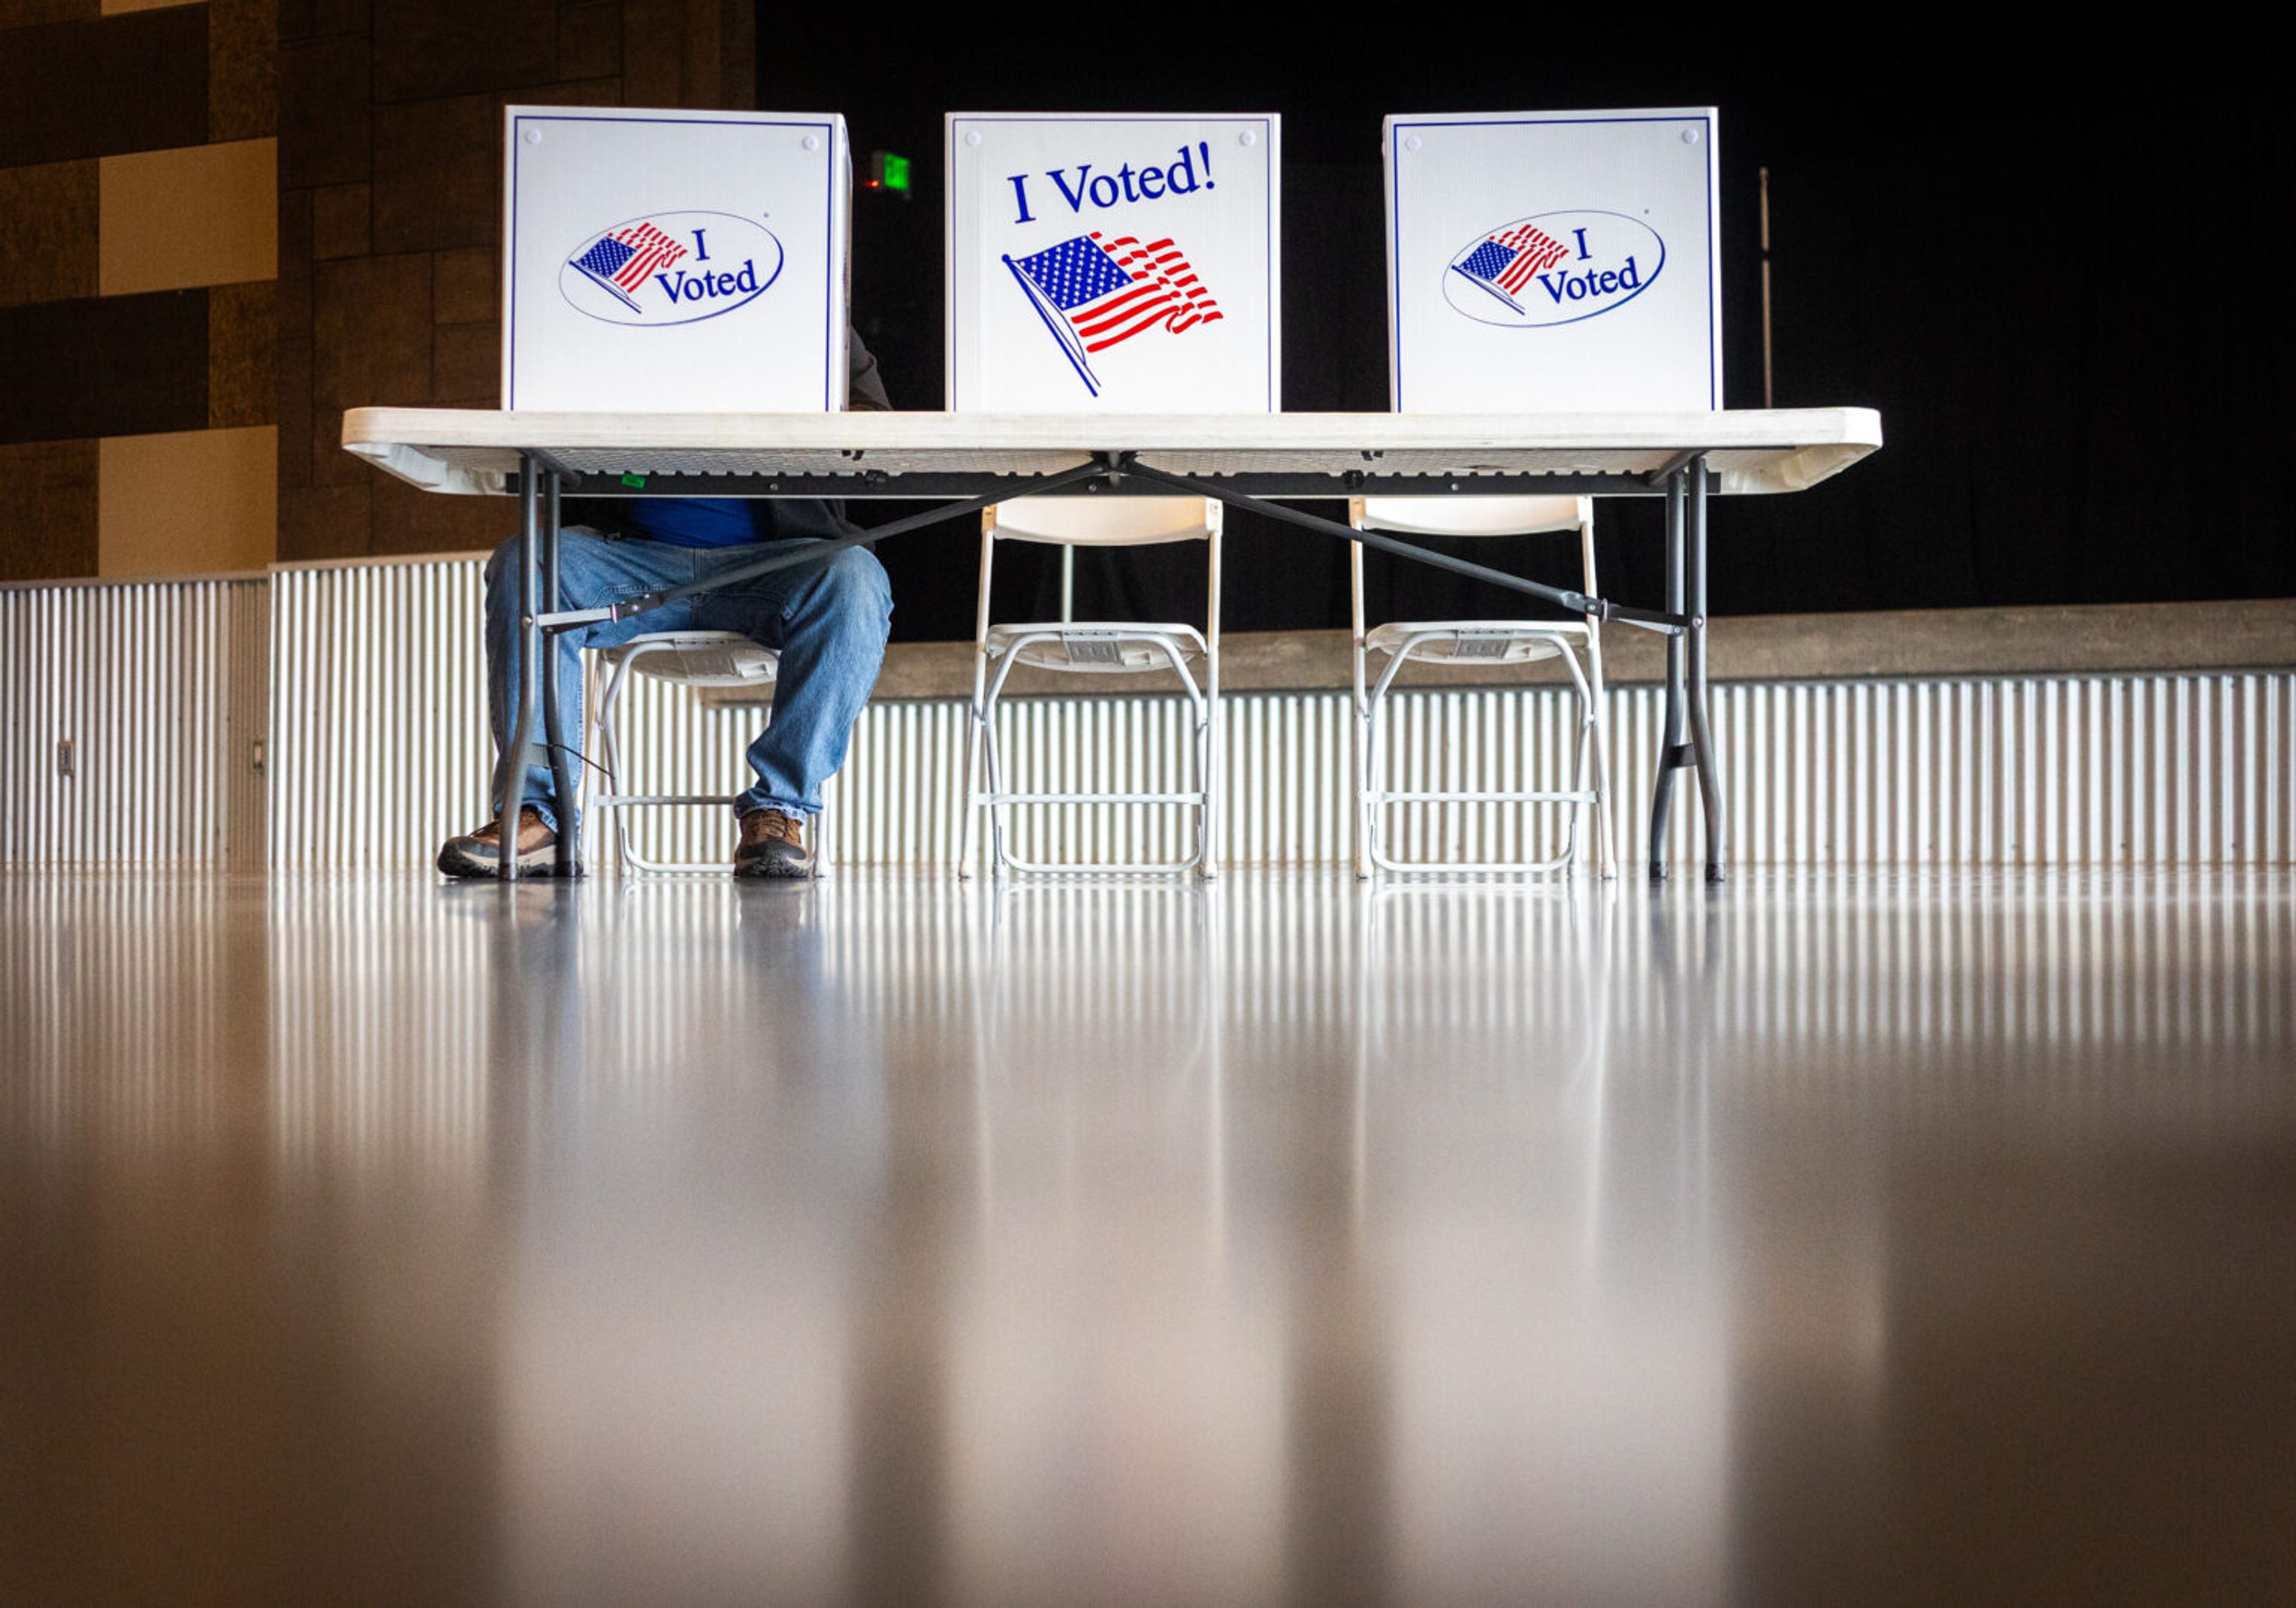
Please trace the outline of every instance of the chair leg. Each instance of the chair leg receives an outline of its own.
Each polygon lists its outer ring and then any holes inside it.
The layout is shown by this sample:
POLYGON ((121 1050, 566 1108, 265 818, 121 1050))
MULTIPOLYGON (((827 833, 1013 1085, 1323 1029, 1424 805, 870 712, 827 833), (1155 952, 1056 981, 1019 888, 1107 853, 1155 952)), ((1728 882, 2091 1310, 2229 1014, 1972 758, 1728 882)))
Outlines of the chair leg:
POLYGON ((969 879, 974 875, 978 823, 977 776, 981 753, 981 723, 977 702, 967 705, 966 729, 959 807, 961 813, 956 874, 960 879, 969 879))
POLYGON ((1612 875, 1613 851, 1611 840, 1610 798, 1607 779, 1607 756, 1602 721, 1598 718, 1594 723, 1592 734, 1595 777, 1593 810, 1595 817, 1595 868, 1598 879, 1608 880, 1612 875))
POLYGON ((1365 782, 1360 801, 1359 819, 1361 861, 1367 877, 1377 865, 1382 820, 1378 797, 1385 771, 1382 762, 1382 693, 1374 691, 1368 697, 1362 717, 1363 724, 1365 782))
MULTIPOLYGON (((1001 757, 995 729, 995 705, 993 698, 983 707, 980 722, 980 739, 982 744, 984 791, 992 796, 1004 789, 1001 757)), ((987 818, 991 877, 1001 877, 1007 870, 1008 854, 1001 806, 990 801, 981 805, 987 818)))
MULTIPOLYGON (((599 706, 597 749, 605 775, 606 793, 612 794, 621 791, 621 766, 616 719, 623 681, 623 666, 617 665, 614 673, 608 677, 599 706)), ((620 805, 602 805, 599 812, 600 831, 599 861, 605 858, 604 823, 606 812, 611 811, 614 825, 616 870, 627 875, 632 859, 625 811, 620 805)))
POLYGON ((1590 724, 1593 751, 1596 868, 1598 877, 1607 880, 1614 874, 1615 852, 1611 836, 1611 803, 1607 747, 1607 718, 1598 663, 1589 679, 1593 714, 1590 724))
POLYGON ((1218 722, 1217 714, 1208 709, 1200 739, 1201 764, 1200 776, 1203 788, 1203 804, 1200 813, 1202 857, 1199 866, 1200 878, 1209 881, 1218 877, 1220 851, 1218 799, 1220 787, 1218 722))
POLYGON ((1369 793, 1368 735, 1365 705, 1365 649, 1359 637, 1352 647, 1353 695, 1350 706, 1351 765, 1351 833, 1355 877, 1365 881, 1373 875, 1365 815, 1369 793))

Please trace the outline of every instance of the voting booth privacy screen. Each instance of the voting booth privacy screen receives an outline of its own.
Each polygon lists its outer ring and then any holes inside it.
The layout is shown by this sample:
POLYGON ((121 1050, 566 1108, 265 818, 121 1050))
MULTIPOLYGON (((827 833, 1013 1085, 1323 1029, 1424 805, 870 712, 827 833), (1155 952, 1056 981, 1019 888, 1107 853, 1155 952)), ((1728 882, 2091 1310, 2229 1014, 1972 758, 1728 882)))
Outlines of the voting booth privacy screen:
POLYGON ((846 396, 849 159, 843 120, 836 115, 515 107, 506 108, 503 404, 505 408, 581 411, 814 412, 842 409, 846 396))
POLYGON ((947 404, 951 409, 1041 412, 1201 412, 1275 411, 1279 408, 1279 123, 1276 116, 951 114, 947 120, 947 404))
POLYGON ((1404 412, 1475 412, 1720 409, 1722 395, 1715 110, 1708 109, 1389 117, 1384 139, 1389 268, 1391 404, 1404 412))

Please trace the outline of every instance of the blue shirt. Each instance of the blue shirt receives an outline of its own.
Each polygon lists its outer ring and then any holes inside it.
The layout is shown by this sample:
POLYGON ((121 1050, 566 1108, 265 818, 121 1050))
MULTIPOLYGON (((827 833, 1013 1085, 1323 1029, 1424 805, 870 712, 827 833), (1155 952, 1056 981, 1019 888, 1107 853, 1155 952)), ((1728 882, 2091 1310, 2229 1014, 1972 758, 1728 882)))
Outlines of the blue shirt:
POLYGON ((640 499, 630 500, 624 519, 625 528, 632 535, 666 543, 695 548, 717 548, 750 543, 763 539, 752 515, 753 502, 742 499, 699 498, 640 499))

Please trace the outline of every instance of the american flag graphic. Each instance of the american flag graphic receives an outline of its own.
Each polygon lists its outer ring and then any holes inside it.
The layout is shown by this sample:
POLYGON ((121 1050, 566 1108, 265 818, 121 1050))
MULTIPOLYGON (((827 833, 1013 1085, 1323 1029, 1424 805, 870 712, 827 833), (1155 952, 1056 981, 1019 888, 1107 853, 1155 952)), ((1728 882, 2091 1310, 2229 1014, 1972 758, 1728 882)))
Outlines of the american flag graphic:
POLYGON ((687 255, 685 248, 649 222, 642 222, 603 235, 571 263, 635 309, 637 304, 631 298, 648 276, 687 255))
POLYGON ((1175 333, 1223 318, 1217 304, 1174 241, 1168 238, 1144 243, 1130 234, 1109 239, 1095 232, 1069 240, 1027 257, 1004 258, 1094 396, 1100 389, 1086 358, 1155 327, 1175 333))
POLYGON ((1486 288, 1497 290, 1510 303, 1534 275, 1555 265, 1569 255, 1569 249, 1530 223, 1488 237, 1455 267, 1486 288))

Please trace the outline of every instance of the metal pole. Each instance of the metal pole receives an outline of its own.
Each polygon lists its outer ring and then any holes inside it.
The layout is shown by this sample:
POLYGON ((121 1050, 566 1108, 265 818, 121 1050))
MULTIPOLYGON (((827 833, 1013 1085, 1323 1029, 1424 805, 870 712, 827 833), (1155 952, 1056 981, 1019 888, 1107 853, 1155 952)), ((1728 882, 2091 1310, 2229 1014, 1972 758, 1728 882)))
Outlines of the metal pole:
POLYGON ((542 637, 537 621, 537 477, 534 460, 525 457, 521 476, 521 523, 516 595, 520 650, 517 704, 511 733, 496 762, 503 776, 497 818, 500 855, 497 876, 504 881, 516 880, 518 822, 523 802, 527 752, 531 739, 537 675, 536 664, 542 637))
MULTIPOLYGON (((563 725, 559 692, 560 657, 556 651, 558 631, 537 633, 543 655, 540 665, 542 714, 559 823, 554 855, 556 869, 561 877, 579 875, 577 786, 573 756, 563 725)), ((559 557, 561 478, 554 469, 544 478, 540 551, 542 594, 551 613, 562 608, 559 557)))
POLYGON ((1709 720, 1707 665, 1707 486, 1702 459, 1693 466, 1687 526, 1690 624, 1686 638, 1669 642, 1669 647, 1682 646, 1687 661, 1688 714, 1693 759, 1696 770, 1705 829, 1707 881, 1718 884, 1726 877, 1726 837, 1721 784, 1709 720))
MULTIPOLYGON (((1649 845, 1649 866, 1652 880, 1663 880, 1667 875, 1666 844, 1675 771, 1681 763, 1686 668, 1684 637, 1669 636, 1666 644, 1666 692, 1660 745, 1654 778, 1649 845)), ((1678 615, 1683 611, 1685 589, 1685 469, 1678 469, 1668 478, 1666 495, 1665 591, 1667 612, 1678 615)))

